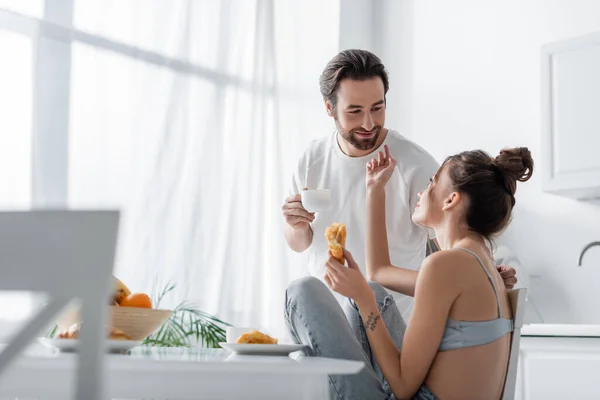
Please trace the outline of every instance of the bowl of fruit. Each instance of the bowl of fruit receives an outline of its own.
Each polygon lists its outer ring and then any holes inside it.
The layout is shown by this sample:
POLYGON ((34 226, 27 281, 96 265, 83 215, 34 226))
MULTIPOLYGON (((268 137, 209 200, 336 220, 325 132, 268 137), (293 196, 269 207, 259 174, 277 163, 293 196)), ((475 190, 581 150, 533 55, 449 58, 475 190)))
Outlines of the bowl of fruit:
MULTIPOLYGON (((113 276, 114 286, 113 296, 110 300, 109 311, 109 320, 110 328, 124 333, 127 339, 132 340, 143 340, 152 334, 162 326, 171 316, 173 312, 170 310, 158 309, 154 309, 150 297, 144 293, 132 293, 128 287, 120 280, 113 276)), ((76 304, 70 304, 59 317, 56 322, 60 331, 67 332, 71 329, 82 324, 80 313, 80 306, 76 304)))

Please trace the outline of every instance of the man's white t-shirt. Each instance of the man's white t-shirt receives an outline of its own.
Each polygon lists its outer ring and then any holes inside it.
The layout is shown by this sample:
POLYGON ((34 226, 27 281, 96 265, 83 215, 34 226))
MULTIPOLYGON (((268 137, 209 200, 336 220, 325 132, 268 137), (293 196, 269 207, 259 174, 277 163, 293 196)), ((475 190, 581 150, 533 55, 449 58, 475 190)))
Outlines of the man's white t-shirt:
MULTIPOLYGON (((324 232, 331 223, 338 222, 346 224, 347 230, 346 247, 351 253, 365 274, 366 206, 366 189, 365 184, 366 164, 387 144, 392 155, 397 161, 397 167, 386 186, 386 218, 390 256, 392 265, 415 270, 418 269, 426 254, 427 231, 413 223, 411 217, 418 200, 417 193, 424 190, 439 167, 438 162, 426 151, 394 130, 389 130, 381 147, 365 157, 349 157, 342 152, 337 141, 337 132, 325 138, 313 141, 300 159, 293 177, 291 194, 298 194, 303 188, 314 189, 330 189, 332 201, 328 210, 316 213, 316 217, 312 224, 314 234, 311 246, 307 249, 310 274, 324 281, 325 265, 328 255, 328 248, 324 232)), ((402 314, 407 320, 412 309, 413 297, 405 296, 391 291, 402 314)), ((340 302, 343 296, 334 293, 340 302)))

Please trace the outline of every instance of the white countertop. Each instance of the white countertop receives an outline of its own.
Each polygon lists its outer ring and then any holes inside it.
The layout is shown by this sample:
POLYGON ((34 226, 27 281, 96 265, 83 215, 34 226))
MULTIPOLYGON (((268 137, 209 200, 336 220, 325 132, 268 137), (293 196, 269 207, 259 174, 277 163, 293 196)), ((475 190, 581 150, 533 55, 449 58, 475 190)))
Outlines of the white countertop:
MULTIPOLYGON (((161 348, 139 347, 131 350, 130 355, 106 354, 108 372, 107 378, 108 394, 113 398, 176 398, 185 399, 209 397, 215 399, 235 398, 242 396, 247 399, 304 398, 316 398, 317 393, 328 392, 328 374, 355 374, 364 367, 364 362, 313 357, 237 356, 226 350, 194 348, 161 348)), ((77 365, 77 355, 32 345, 30 349, 10 366, 0 377, 0 398, 12 396, 34 397, 43 394, 50 397, 67 398, 73 393, 74 375, 77 365)))
POLYGON ((540 337, 538 336, 555 337, 589 337, 600 338, 600 325, 595 325, 591 324, 587 325, 581 324, 545 324, 531 324, 523 325, 521 332, 521 336, 533 336, 540 337))

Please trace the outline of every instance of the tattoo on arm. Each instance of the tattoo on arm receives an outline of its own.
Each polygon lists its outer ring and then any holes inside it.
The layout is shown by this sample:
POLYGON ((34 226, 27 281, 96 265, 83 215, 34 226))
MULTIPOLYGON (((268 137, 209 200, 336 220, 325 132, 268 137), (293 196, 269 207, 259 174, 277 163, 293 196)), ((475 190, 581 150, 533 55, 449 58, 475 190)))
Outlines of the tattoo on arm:
POLYGON ((380 315, 375 315, 375 313, 371 312, 366 321, 365 324, 366 329, 370 329, 372 331, 374 330, 376 326, 379 319, 380 319, 380 315))

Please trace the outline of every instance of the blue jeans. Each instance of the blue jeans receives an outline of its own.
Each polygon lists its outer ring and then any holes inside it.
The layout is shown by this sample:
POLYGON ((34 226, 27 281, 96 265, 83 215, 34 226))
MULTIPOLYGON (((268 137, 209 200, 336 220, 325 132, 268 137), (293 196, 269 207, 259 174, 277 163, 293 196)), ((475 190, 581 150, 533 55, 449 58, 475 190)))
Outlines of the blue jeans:
MULTIPOLYGON (((304 353, 308 356, 315 356, 360 361, 365 362, 365 367, 356 375, 329 375, 331 398, 338 400, 391 400, 395 398, 372 353, 362 319, 354 302, 349 299, 340 305, 326 285, 315 277, 305 277, 292 282, 286 292, 285 320, 291 336, 296 342, 305 346, 304 353)), ((401 350, 406 325, 391 295, 380 285, 373 282, 368 282, 374 292, 382 319, 387 328, 396 347, 401 350)), ((421 400, 436 400, 435 396, 424 384, 414 398, 421 400)))

